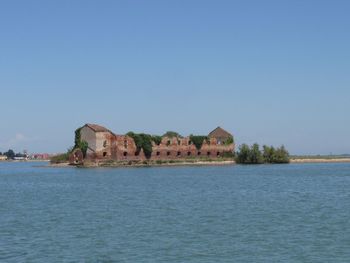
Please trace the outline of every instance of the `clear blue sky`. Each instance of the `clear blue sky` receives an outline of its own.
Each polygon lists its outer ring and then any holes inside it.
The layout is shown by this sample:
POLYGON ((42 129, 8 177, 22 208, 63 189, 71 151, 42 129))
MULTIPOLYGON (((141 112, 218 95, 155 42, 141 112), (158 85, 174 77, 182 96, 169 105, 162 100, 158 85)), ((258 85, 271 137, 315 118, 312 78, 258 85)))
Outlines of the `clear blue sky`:
POLYGON ((121 134, 130 130, 161 134, 167 130, 174 130, 184 134, 206 134, 219 125, 234 133, 237 143, 284 144, 292 154, 307 154, 350 153, 350 1, 330 0, 222 1, 187 0, 165 1, 20 1, 12 0, 0 2, 0 95, 1 101, 0 152, 10 147, 17 151, 27 149, 31 152, 62 152, 73 144, 74 129, 85 123, 99 123, 121 134))

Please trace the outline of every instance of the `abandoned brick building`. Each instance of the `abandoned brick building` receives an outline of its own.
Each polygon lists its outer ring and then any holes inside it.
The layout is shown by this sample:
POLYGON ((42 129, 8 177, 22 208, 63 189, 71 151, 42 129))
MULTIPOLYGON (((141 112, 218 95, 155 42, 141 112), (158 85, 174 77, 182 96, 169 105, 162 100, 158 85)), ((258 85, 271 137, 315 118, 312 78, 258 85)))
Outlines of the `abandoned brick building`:
MULTIPOLYGON (((215 159, 222 156, 226 153, 232 153, 235 146, 233 140, 233 136, 222 128, 218 127, 210 133, 204 141, 199 149, 191 142, 190 137, 171 137, 163 136, 159 145, 152 141, 152 152, 148 159, 143 151, 143 150, 138 149, 133 138, 127 135, 118 135, 106 128, 95 124, 85 124, 80 130, 81 140, 87 142, 88 145, 85 159, 94 161, 103 160, 130 161, 147 160, 145 159, 156 160, 166 160, 207 157, 215 159)), ((81 156, 72 156, 71 163, 77 163, 81 156)))

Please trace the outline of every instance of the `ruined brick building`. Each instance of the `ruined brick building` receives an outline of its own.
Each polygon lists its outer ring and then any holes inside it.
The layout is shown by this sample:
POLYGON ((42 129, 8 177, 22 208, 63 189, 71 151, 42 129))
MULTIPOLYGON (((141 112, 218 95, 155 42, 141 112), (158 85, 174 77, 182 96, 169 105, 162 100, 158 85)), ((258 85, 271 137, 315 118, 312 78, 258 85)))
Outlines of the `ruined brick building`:
MULTIPOLYGON (((215 159, 222 156, 226 153, 233 153, 235 146, 233 140, 233 136, 222 128, 218 127, 210 133, 204 141, 199 150, 191 141, 190 137, 162 137, 159 145, 152 141, 152 151, 151 156, 147 159, 142 149, 138 149, 133 138, 127 135, 118 135, 106 128, 95 124, 85 124, 80 130, 81 140, 87 142, 88 145, 85 159, 94 161, 103 160, 128 161, 140 161, 148 159, 153 160, 169 160, 206 157, 215 159)), ((71 157, 71 163, 77 163, 81 161, 81 154, 77 153, 71 157)))

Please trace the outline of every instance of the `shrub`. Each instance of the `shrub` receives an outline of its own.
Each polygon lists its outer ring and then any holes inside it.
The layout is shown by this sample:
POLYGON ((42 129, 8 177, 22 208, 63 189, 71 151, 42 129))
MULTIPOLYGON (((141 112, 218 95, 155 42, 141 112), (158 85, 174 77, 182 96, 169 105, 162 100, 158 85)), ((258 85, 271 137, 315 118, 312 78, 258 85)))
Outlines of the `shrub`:
POLYGON ((264 145, 263 148, 263 157, 265 161, 265 162, 270 163, 272 163, 274 158, 275 153, 275 149, 272 145, 271 147, 264 145))
POLYGON ((236 153, 236 157, 235 160, 237 163, 244 164, 248 163, 249 158, 250 150, 249 146, 247 144, 243 144, 239 147, 239 151, 236 153))
POLYGON ((182 138, 184 137, 182 136, 178 133, 173 131, 168 131, 161 137, 167 137, 171 138, 175 137, 182 138))
POLYGON ((263 149, 263 153, 264 159, 266 163, 289 163, 290 161, 290 157, 288 152, 283 145, 282 147, 275 149, 272 145, 271 147, 267 146, 264 146, 263 149))
POLYGON ((240 146, 239 151, 238 153, 237 151, 236 157, 235 159, 237 163, 246 164, 259 164, 263 163, 263 158, 258 144, 255 144, 250 147, 248 145, 244 144, 240 146))
POLYGON ((272 146, 271 147, 267 146, 263 146, 263 153, 261 152, 258 144, 254 144, 254 145, 250 147, 245 144, 240 146, 239 150, 236 154, 235 161, 241 164, 250 164, 273 163, 289 163, 290 160, 288 151, 282 146, 276 149, 272 146))
POLYGON ((248 163, 253 164, 262 164, 264 161, 262 154, 257 143, 255 143, 251 148, 249 154, 248 163))
POLYGON ((289 153, 285 148, 283 145, 281 147, 276 149, 272 163, 288 163, 290 162, 290 158, 289 153))
POLYGON ((221 156, 221 157, 226 158, 234 158, 235 156, 236 155, 232 152, 223 152, 221 156))
POLYGON ((232 136, 228 138, 224 143, 224 145, 229 145, 234 143, 234 139, 232 136))
POLYGON ((51 157, 50 160, 51 163, 55 164, 68 162, 69 160, 69 153, 67 152, 68 153, 59 154, 51 157))

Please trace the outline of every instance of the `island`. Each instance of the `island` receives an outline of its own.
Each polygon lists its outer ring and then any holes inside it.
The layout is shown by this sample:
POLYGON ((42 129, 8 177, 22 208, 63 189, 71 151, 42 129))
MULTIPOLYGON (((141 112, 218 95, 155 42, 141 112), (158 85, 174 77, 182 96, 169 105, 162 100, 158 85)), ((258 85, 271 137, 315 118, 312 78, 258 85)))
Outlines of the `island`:
POLYGON ((232 134, 220 127, 216 128, 207 135, 191 135, 184 137, 176 132, 169 131, 161 136, 139 133, 130 132, 124 135, 119 135, 100 125, 94 124, 86 124, 75 131, 75 144, 72 150, 68 154, 69 164, 79 166, 118 166, 131 165, 135 166, 142 165, 170 165, 191 163, 189 164, 220 163, 225 164, 230 163, 234 163, 233 157, 235 148, 234 138, 232 134))

